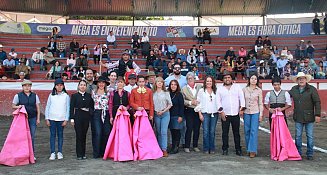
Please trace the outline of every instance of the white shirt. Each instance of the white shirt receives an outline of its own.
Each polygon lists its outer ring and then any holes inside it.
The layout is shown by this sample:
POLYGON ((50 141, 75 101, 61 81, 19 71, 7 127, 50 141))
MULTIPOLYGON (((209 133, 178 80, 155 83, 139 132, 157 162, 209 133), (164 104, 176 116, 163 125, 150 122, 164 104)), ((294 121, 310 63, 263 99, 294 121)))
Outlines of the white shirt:
POLYGON ((17 53, 15 52, 13 53, 11 52, 8 54, 14 58, 17 58, 17 53))
POLYGON ((70 101, 69 95, 66 93, 59 93, 61 94, 53 95, 49 95, 45 111, 45 118, 46 120, 63 121, 68 121, 69 119, 70 101))
MULTIPOLYGON (((191 88, 188 84, 187 87, 190 91, 192 94, 194 98, 196 94, 196 86, 195 84, 194 88, 191 88)), ((189 103, 190 107, 192 105, 192 101, 190 101, 189 103)))
POLYGON ((223 108, 223 112, 227 115, 231 115, 234 116, 239 114, 240 107, 245 107, 245 103, 244 94, 240 86, 236 84, 232 84, 232 86, 228 90, 225 86, 221 85, 217 87, 217 92, 218 110, 221 106, 223 108))
POLYGON ((142 42, 149 42, 149 38, 146 34, 146 36, 142 36, 141 41, 142 42))
POLYGON ((192 56, 188 55, 187 58, 187 62, 190 64, 194 64, 198 61, 197 60, 195 56, 193 56, 193 63, 192 60, 192 56))
POLYGON ((44 54, 41 52, 37 53, 39 52, 34 52, 32 56, 32 60, 36 61, 37 59, 42 60, 44 59, 44 54))
POLYGON ((203 113, 210 113, 208 114, 217 113, 218 111, 218 103, 217 96, 213 91, 210 95, 206 90, 205 93, 203 88, 201 88, 198 93, 197 97, 197 101, 199 101, 200 111, 203 113))
POLYGON ((107 37, 107 41, 110 42, 115 42, 116 41, 115 36, 115 35, 110 36, 112 35, 108 35, 107 37))
POLYGON ((136 88, 137 87, 138 87, 136 83, 134 86, 131 86, 130 84, 124 87, 125 92, 126 91, 130 93, 131 93, 132 89, 136 88))
MULTIPOLYGON (((286 102, 287 105, 292 106, 292 101, 291 100, 290 95, 286 90, 285 94, 286 102)), ((269 102, 270 96, 270 92, 267 92, 267 93, 264 100, 264 104, 269 104, 270 100, 269 102)), ((276 95, 277 97, 281 91, 281 90, 277 92, 277 91, 274 90, 274 91, 276 95)))

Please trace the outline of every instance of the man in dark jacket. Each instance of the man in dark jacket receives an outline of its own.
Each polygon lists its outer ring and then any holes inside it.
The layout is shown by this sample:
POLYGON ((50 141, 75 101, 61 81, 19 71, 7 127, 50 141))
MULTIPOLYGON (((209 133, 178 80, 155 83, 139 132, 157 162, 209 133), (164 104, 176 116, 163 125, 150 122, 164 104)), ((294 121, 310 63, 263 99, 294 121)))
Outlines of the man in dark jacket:
POLYGON ((312 22, 312 28, 315 34, 316 35, 320 35, 320 20, 318 19, 318 15, 315 15, 315 17, 312 22))
POLYGON ((289 92, 294 102, 294 111, 293 118, 295 122, 296 131, 295 136, 295 143, 297 147, 299 154, 302 155, 302 133, 304 126, 306 130, 307 140, 307 151, 306 155, 308 160, 313 160, 313 155, 314 139, 313 132, 314 122, 319 123, 320 121, 321 108, 321 104, 317 89, 313 86, 308 84, 311 79, 311 75, 307 75, 300 71, 293 79, 298 85, 294 86, 289 92))

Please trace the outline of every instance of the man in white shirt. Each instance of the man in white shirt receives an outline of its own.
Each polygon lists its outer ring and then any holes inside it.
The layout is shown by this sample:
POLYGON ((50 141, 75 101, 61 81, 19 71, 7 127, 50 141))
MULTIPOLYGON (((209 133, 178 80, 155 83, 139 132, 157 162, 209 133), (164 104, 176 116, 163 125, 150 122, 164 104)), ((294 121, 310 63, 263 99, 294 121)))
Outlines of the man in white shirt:
POLYGON ((29 65, 33 71, 34 69, 34 64, 40 64, 40 70, 44 70, 43 65, 44 67, 44 56, 43 52, 40 51, 40 48, 37 48, 37 51, 33 53, 31 60, 29 61, 29 65))
POLYGON ((242 152, 240 142, 240 135, 239 131, 240 123, 240 115, 242 118, 245 107, 245 101, 243 92, 240 86, 232 82, 232 74, 226 71, 223 76, 223 85, 218 86, 217 91, 218 109, 222 108, 222 111, 220 112, 222 124, 222 136, 223 144, 222 148, 223 152, 223 155, 228 155, 228 150, 229 146, 228 142, 229 138, 228 134, 230 125, 232 125, 232 129, 234 137, 234 141, 236 153, 236 155, 242 156, 242 152))
POLYGON ((107 37, 107 45, 113 45, 113 48, 116 48, 117 46, 115 35, 114 36, 113 31, 110 31, 108 36, 107 37))
POLYGON ((278 77, 274 77, 272 80, 272 85, 274 89, 267 93, 264 100, 264 105, 267 110, 269 110, 269 122, 271 127, 272 118, 271 120, 272 112, 273 114, 276 110, 279 111, 283 112, 285 121, 287 125, 287 119, 284 111, 292 106, 292 102, 290 96, 290 94, 286 91, 281 89, 281 79, 278 77))
POLYGON ((125 89, 124 90, 128 91, 130 94, 132 90, 133 89, 135 88, 138 87, 136 83, 136 77, 137 79, 136 74, 130 74, 128 77, 128 82, 129 84, 123 88, 125 89))

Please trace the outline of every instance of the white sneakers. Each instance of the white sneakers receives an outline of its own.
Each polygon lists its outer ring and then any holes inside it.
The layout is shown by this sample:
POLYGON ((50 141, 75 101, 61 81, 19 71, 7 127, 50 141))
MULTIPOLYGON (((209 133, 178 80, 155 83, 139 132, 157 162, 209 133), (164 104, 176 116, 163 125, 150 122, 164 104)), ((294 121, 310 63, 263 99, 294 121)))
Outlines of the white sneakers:
MULTIPOLYGON (((56 154, 55 153, 51 153, 51 156, 50 154, 49 160, 55 160, 56 158, 56 154)), ((59 160, 63 159, 63 154, 60 152, 58 152, 57 155, 57 159, 59 160)))

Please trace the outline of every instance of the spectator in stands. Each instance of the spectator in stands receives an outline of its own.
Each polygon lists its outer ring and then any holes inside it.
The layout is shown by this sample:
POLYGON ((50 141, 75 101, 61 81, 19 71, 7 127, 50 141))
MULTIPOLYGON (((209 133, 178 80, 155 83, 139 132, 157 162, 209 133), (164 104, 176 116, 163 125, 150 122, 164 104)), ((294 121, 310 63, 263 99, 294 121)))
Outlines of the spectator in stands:
MULTIPOLYGON (((82 67, 83 66, 79 67, 78 71, 78 75, 81 74, 83 74, 83 77, 85 77, 86 72, 84 68, 82 67)), ((93 74, 92 73, 92 75, 93 75, 93 74)))
POLYGON ((278 57, 279 57, 279 53, 280 54, 277 46, 275 45, 273 45, 272 48, 273 53, 278 57))
POLYGON ((47 78, 50 79, 56 79, 61 78, 61 75, 63 71, 59 61, 56 61, 55 64, 54 64, 46 75, 47 78))
POLYGON ((21 63, 17 66, 16 67, 14 77, 14 79, 20 79, 21 73, 23 73, 24 77, 22 78, 26 79, 30 79, 29 70, 29 68, 27 67, 24 59, 20 59, 19 62, 21 63))
POLYGON ((208 58, 205 56, 203 52, 202 52, 200 53, 199 54, 199 55, 197 59, 197 65, 199 69, 201 69, 202 72, 204 72, 207 65, 208 62, 209 64, 208 58))
POLYGON ((197 66, 193 66, 192 68, 191 66, 191 71, 190 72, 194 73, 195 77, 195 80, 200 80, 200 73, 197 66))
POLYGON ((83 54, 79 54, 81 55, 76 59, 76 63, 75 66, 79 67, 83 67, 81 68, 86 69, 88 66, 88 62, 86 58, 83 54))
POLYGON ((74 53, 70 53, 68 59, 67 57, 66 65, 70 67, 72 69, 74 67, 75 67, 76 62, 75 58, 74 53))
POLYGON ((316 35, 320 35, 320 21, 317 14, 316 13, 315 17, 312 22, 312 28, 315 34, 316 35))
POLYGON ((66 56, 66 44, 63 40, 63 37, 61 36, 58 37, 59 41, 58 43, 57 41, 57 56, 58 54, 60 58, 62 58, 66 56))
MULTIPOLYGON (((17 78, 15 78, 17 82, 18 81, 22 81, 26 80, 25 77, 25 73, 23 72, 21 72, 19 73, 17 78)), ((16 76, 16 75, 17 74, 13 75, 16 76)))
POLYGON ((256 74, 257 73, 256 62, 256 57, 253 56, 248 59, 248 63, 246 64, 248 64, 248 68, 246 70, 246 75, 248 79, 252 74, 256 74))
MULTIPOLYGON (((56 61, 56 60, 51 52, 50 53, 46 47, 44 50, 44 54, 43 52, 44 56, 45 65, 48 64, 49 64, 53 65, 56 61)), ((46 66, 43 68, 47 69, 46 66)))
MULTIPOLYGON (((279 60, 278 58, 277 64, 277 67, 280 74, 280 76, 283 72, 284 68, 288 62, 288 58, 287 60, 286 57, 282 56, 279 60)), ((282 76, 281 78, 283 78, 282 76)))
POLYGON ((82 48, 80 48, 80 55, 85 55, 83 56, 87 59, 90 54, 90 52, 88 48, 87 44, 84 44, 82 48))
POLYGON ((189 71, 189 67, 187 66, 187 62, 186 61, 182 61, 181 66, 181 75, 186 76, 186 75, 189 71))
POLYGON ((15 70, 15 62, 12 58, 12 56, 8 55, 7 60, 6 58, 3 62, 3 65, 5 69, 6 74, 8 78, 13 78, 13 77, 15 70))
POLYGON ((67 73, 63 72, 65 73, 62 73, 61 79, 64 81, 69 80, 71 79, 69 78, 67 73))
POLYGON ((271 56, 271 52, 270 48, 266 45, 264 45, 263 50, 262 48, 261 53, 262 59, 264 59, 268 60, 271 56))
POLYGON ((268 74, 268 72, 266 68, 265 62, 264 60, 260 60, 259 65, 259 67, 257 69, 257 74, 260 80, 261 79, 266 79, 266 78, 268 74))
POLYGON ((187 57, 187 61, 190 67, 193 66, 195 66, 197 61, 196 57, 194 56, 194 52, 190 52, 188 56, 187 57))
MULTIPOLYGON (((148 43, 149 45, 149 38, 146 32, 143 32, 143 35, 141 39, 141 47, 143 47, 144 43, 148 43)), ((151 46, 150 45, 150 47, 151 47, 151 46)))
POLYGON ((280 57, 287 57, 288 48, 286 45, 281 52, 280 57))
POLYGON ((110 62, 109 49, 107 45, 108 44, 103 44, 101 50, 102 61, 103 59, 107 59, 108 62, 110 62))
POLYGON ((114 50, 117 46, 117 44, 115 36, 113 33, 113 31, 110 31, 108 36, 107 37, 106 44, 108 45, 106 46, 113 45, 114 50))
POLYGON ((301 40, 299 45, 300 53, 300 58, 306 57, 307 53, 306 55, 306 50, 307 50, 306 46, 304 42, 304 40, 301 40))
POLYGON ((199 53, 198 48, 197 50, 196 45, 192 45, 192 47, 188 52, 188 54, 189 56, 192 51, 193 53, 193 54, 196 58, 198 55, 197 54, 199 53))
POLYGON ((70 52, 75 52, 79 54, 79 48, 80 48, 79 44, 76 40, 75 37, 72 41, 71 43, 70 41, 70 52))
POLYGON ((221 68, 223 63, 223 61, 222 61, 220 56, 216 56, 216 58, 214 62, 214 64, 217 70, 217 72, 221 72, 221 68))
POLYGON ((272 49, 271 39, 270 41, 269 36, 266 36, 264 42, 263 40, 263 45, 265 45, 266 44, 268 48, 272 49))
POLYGON ((313 79, 314 75, 314 71, 313 69, 309 64, 310 60, 311 59, 308 58, 304 59, 303 64, 304 62, 303 67, 301 66, 299 71, 297 72, 303 72, 304 74, 308 74, 312 76, 313 79))
POLYGON ((40 64, 40 70, 44 70, 44 55, 40 50, 40 48, 37 48, 37 51, 33 53, 31 60, 29 61, 29 65, 31 68, 31 70, 34 70, 34 65, 36 64, 40 64))
POLYGON ((197 30, 197 35, 196 36, 197 40, 197 44, 204 44, 203 37, 203 33, 201 29, 199 27, 197 30))
POLYGON ((255 42, 255 52, 259 52, 257 51, 260 50, 263 48, 263 44, 262 37, 260 36, 258 36, 256 41, 255 42))
POLYGON ((245 47, 241 47, 238 52, 238 57, 240 58, 241 56, 244 60, 247 56, 247 52, 246 49, 243 48, 245 47))
POLYGON ((59 39, 59 32, 57 27, 53 27, 50 38, 54 38, 55 41, 58 37, 59 39))
POLYGON ((154 67, 154 61, 158 59, 157 58, 155 55, 153 50, 151 50, 150 53, 146 58, 146 69, 148 69, 150 65, 153 67, 154 67))
POLYGON ((287 53, 287 58, 286 56, 287 60, 292 61, 293 61, 293 56, 290 50, 288 50, 287 53))
POLYGON ((0 63, 2 63, 6 58, 7 60, 7 53, 3 50, 3 46, 4 45, 0 44, 0 63))
POLYGON ((50 52, 54 55, 57 51, 57 42, 53 39, 55 38, 51 38, 48 44, 48 47, 47 47, 50 52))
POLYGON ((315 58, 314 57, 314 55, 315 47, 313 45, 311 41, 308 41, 306 46, 306 50, 307 56, 311 59, 315 58))
POLYGON ((142 56, 143 58, 147 58, 149 56, 151 48, 151 46, 149 42, 146 42, 142 44, 142 56))
POLYGON ((97 64, 97 61, 99 64, 100 58, 101 47, 100 44, 97 44, 94 48, 93 58, 94 60, 94 64, 97 64))
POLYGON ((138 34, 139 33, 135 31, 133 36, 132 37, 131 41, 132 43, 132 48, 140 48, 140 38, 138 34))
POLYGON ((211 38, 210 33, 211 33, 209 29, 210 28, 205 28, 203 32, 203 44, 205 44, 205 41, 208 40, 209 42, 210 45, 211 43, 211 38))
POLYGON ((133 71, 137 74, 141 71, 140 67, 132 60, 130 58, 130 54, 127 52, 123 52, 122 54, 122 58, 116 62, 103 64, 101 61, 100 64, 108 69, 112 69, 113 68, 118 67, 118 76, 124 77, 126 72, 127 72, 127 68, 130 72, 133 68, 135 70, 133 71))
POLYGON ((214 78, 216 80, 218 78, 217 75, 217 71, 215 65, 214 67, 214 63, 212 60, 209 64, 209 65, 206 71, 206 76, 210 76, 214 78))
POLYGON ((327 34, 327 14, 325 11, 325 18, 323 19, 324 25, 324 29, 326 36, 327 34))
POLYGON ((224 71, 222 72, 225 72, 225 70, 229 72, 233 72, 235 66, 234 61, 229 57, 231 56, 227 56, 226 60, 225 58, 224 60, 223 67, 224 71))
MULTIPOLYGON (((200 45, 199 46, 199 50, 198 48, 197 55, 199 55, 200 53, 204 53, 203 54, 206 58, 208 55, 206 49, 204 49, 202 44, 200 45)), ((209 64, 209 63, 210 62, 206 63, 209 64)))
POLYGON ((163 41, 161 45, 160 43, 159 50, 163 53, 161 54, 166 55, 168 51, 168 47, 165 41, 163 41))
POLYGON ((235 51, 234 53, 233 47, 229 47, 229 48, 226 52, 225 56, 224 57, 225 59, 229 56, 231 60, 235 60, 236 58, 235 51))
POLYGON ((174 55, 175 59, 176 58, 177 52, 177 46, 173 43, 175 42, 171 42, 171 43, 168 47, 168 49, 167 56, 170 57, 170 55, 174 55))
POLYGON ((292 74, 292 70, 290 62, 288 62, 283 69, 283 71, 281 73, 281 79, 287 80, 291 80, 292 76, 291 78, 292 74))
POLYGON ((238 72, 239 73, 240 73, 242 77, 243 80, 245 80, 245 73, 246 63, 243 57, 239 57, 237 62, 236 63, 235 71, 236 73, 236 77, 238 72))
POLYGON ((11 52, 9 52, 9 55, 13 57, 11 58, 15 60, 17 57, 17 53, 15 52, 15 48, 11 48, 11 52))
POLYGON ((186 57, 187 57, 185 54, 185 49, 179 49, 179 53, 177 54, 176 58, 180 58, 182 62, 183 61, 186 61, 186 57))
POLYGON ((158 57, 154 62, 153 64, 153 68, 156 75, 159 75, 157 74, 163 72, 164 64, 164 60, 163 62, 164 57, 158 57))
POLYGON ((183 87, 187 85, 187 81, 185 76, 181 75, 181 66, 177 64, 176 64, 174 65, 173 66, 173 74, 166 78, 165 80, 165 84, 168 85, 169 85, 170 81, 173 80, 177 80, 180 86, 183 87))
POLYGON ((326 68, 325 70, 323 61, 320 61, 319 64, 318 69, 316 75, 316 79, 326 79, 327 78, 326 75, 326 68))
POLYGON ((159 48, 157 44, 155 43, 153 46, 153 47, 154 52, 157 56, 159 52, 159 48))
POLYGON ((65 73, 67 76, 68 77, 64 80, 70 80, 71 78, 72 73, 70 67, 69 66, 65 66, 63 70, 63 73, 62 75, 63 77, 65 73))

